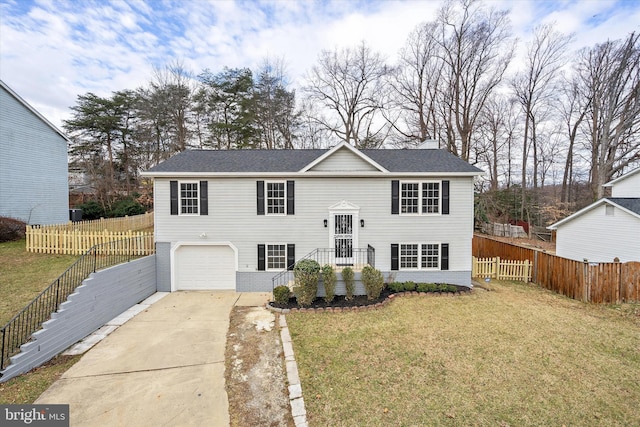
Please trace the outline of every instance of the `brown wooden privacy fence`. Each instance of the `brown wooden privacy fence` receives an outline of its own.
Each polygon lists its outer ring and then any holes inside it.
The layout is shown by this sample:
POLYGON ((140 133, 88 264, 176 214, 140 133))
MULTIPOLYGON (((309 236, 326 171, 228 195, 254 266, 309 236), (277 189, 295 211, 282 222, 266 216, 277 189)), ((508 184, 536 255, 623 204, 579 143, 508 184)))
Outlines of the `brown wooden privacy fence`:
POLYGON ((542 287, 578 300, 587 302, 602 303, 640 302, 640 262, 614 263, 605 263, 591 264, 564 258, 541 251, 510 244, 476 234, 473 239, 473 256, 478 257, 498 257, 506 259, 523 261, 528 260, 533 264, 532 281, 542 287))
POLYGON ((76 255, 83 254, 96 245, 102 245, 127 239, 129 244, 120 246, 116 244, 101 246, 110 250, 117 251, 109 254, 140 256, 149 255, 155 252, 153 233, 128 231, 124 232, 114 232, 105 230, 101 232, 87 232, 76 230, 60 230, 48 228, 28 228, 26 235, 26 249, 30 252, 56 254, 67 254, 76 255))
POLYGON ((472 277, 487 278, 495 278, 499 280, 514 280, 527 282, 531 281, 532 263, 528 260, 520 261, 504 260, 499 257, 487 258, 479 258, 473 257, 472 270, 472 277))

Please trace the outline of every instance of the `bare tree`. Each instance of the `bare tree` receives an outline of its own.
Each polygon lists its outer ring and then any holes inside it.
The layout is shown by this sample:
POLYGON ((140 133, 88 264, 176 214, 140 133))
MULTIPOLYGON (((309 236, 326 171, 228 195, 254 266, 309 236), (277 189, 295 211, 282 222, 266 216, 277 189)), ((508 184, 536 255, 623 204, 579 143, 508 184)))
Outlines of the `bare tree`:
POLYGON ((525 62, 525 67, 511 82, 514 94, 522 109, 524 116, 524 131, 522 149, 522 185, 524 198, 524 190, 527 185, 527 168, 530 146, 533 153, 533 188, 538 188, 538 145, 535 139, 536 131, 536 125, 542 121, 538 110, 547 108, 552 99, 554 86, 559 75, 559 70, 566 62, 565 53, 572 36, 559 33, 554 30, 553 25, 544 24, 534 29, 533 38, 527 47, 527 54, 525 62))
POLYGON ((593 198, 603 197, 603 185, 630 164, 640 160, 640 136, 638 128, 640 124, 640 55, 639 34, 632 33, 624 40, 610 41, 582 51, 579 60, 579 78, 590 103, 590 108, 586 118, 588 139, 588 148, 590 152, 590 181, 593 198))
POLYGON ((437 94, 437 89, 442 70, 443 63, 437 59, 439 46, 435 38, 439 27, 434 21, 420 25, 410 34, 404 47, 400 52, 399 66, 390 81, 390 85, 392 89, 390 108, 397 110, 398 118, 389 121, 399 137, 398 145, 414 144, 423 142, 427 139, 435 139, 438 133, 437 94))
POLYGON ((349 48, 331 51, 322 51, 316 64, 308 76, 305 90, 312 101, 327 109, 329 114, 325 117, 318 117, 322 125, 341 140, 360 148, 368 148, 380 146, 384 141, 388 128, 387 122, 378 117, 383 107, 382 103, 384 86, 383 79, 388 73, 388 68, 380 54, 374 52, 363 42, 354 49, 349 48))
POLYGON ((518 121, 515 104, 505 96, 493 95, 488 101, 479 119, 478 129, 479 141, 475 151, 478 162, 488 165, 490 190, 498 190, 501 180, 509 188, 511 183, 512 162, 512 148, 517 137, 518 121))
POLYGON ((477 0, 463 0, 458 2, 448 1, 441 10, 437 21, 440 29, 438 40, 441 58, 444 64, 440 86, 441 113, 444 121, 445 133, 449 150, 464 160, 469 160, 472 143, 472 135, 480 115, 489 97, 503 80, 504 73, 512 58, 515 44, 511 34, 507 11, 498 11, 493 8, 487 9, 477 0))

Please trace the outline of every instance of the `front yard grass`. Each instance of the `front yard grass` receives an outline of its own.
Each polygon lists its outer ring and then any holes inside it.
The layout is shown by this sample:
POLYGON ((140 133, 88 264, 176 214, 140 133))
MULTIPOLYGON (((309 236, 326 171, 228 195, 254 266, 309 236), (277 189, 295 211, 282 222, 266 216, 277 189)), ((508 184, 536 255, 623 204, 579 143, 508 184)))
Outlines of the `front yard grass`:
POLYGON ((292 313, 287 316, 301 379, 308 419, 311 426, 463 425, 492 426, 560 425, 640 425, 640 311, 638 304, 611 307, 583 304, 529 285, 493 282, 489 291, 477 288, 473 294, 456 297, 401 297, 379 311, 328 313, 292 313))
MULTIPOLYGON (((77 260, 79 256, 39 254, 26 252, 25 247, 25 239, 19 241, 0 243, 0 329, 5 324, 53 281, 77 260)), ((30 372, 0 384, 0 404, 26 404, 31 403, 71 366, 78 360, 79 356, 59 356, 43 366, 35 369, 30 372)))
POLYGON ((24 239, 17 241, 0 243, 0 327, 4 326, 10 319, 22 309, 54 280, 58 277, 80 257, 73 255, 51 255, 26 252, 24 239))

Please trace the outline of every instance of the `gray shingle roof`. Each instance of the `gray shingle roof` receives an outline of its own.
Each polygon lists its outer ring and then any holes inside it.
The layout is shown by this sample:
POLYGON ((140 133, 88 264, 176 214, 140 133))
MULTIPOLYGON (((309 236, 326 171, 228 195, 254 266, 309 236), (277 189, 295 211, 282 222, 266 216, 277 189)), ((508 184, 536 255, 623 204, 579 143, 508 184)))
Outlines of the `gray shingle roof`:
POLYGON ((606 199, 618 205, 623 207, 639 215, 640 215, 640 198, 610 198, 612 197, 606 199))
MULTIPOLYGON (((191 172, 200 173, 225 173, 298 172, 328 151, 323 149, 301 149, 299 150, 188 150, 178 154, 150 169, 148 173, 187 173, 191 172)), ((441 172, 478 173, 483 172, 445 150, 423 149, 380 149, 378 150, 361 150, 363 154, 391 172, 422 172, 437 173, 441 172)))

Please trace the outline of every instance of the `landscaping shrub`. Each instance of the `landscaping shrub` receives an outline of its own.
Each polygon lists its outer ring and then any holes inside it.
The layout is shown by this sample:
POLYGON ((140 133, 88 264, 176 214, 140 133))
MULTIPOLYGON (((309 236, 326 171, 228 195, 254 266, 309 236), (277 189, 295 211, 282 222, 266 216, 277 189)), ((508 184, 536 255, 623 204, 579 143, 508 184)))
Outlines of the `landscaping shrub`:
POLYGON ((447 284, 439 284, 438 287, 438 291, 441 292, 449 292, 449 285, 447 284))
POLYGON ((139 215, 144 214, 146 211, 145 207, 131 197, 119 200, 114 203, 111 209, 107 214, 110 217, 119 217, 139 215))
POLYGON ((366 291, 368 300, 374 300, 378 298, 383 289, 384 285, 384 279, 381 272, 369 265, 366 265, 362 271, 362 281, 366 291))
POLYGON ((320 276, 321 267, 317 261, 309 259, 304 259, 297 262, 294 268, 294 272, 295 282, 293 290, 295 296, 298 304, 303 307, 311 305, 317 294, 317 287, 320 276))
POLYGON ((328 303, 332 302, 335 296, 335 290, 337 278, 333 268, 331 265, 325 265, 322 269, 322 279, 323 285, 325 292, 325 301, 328 303))
POLYGON ((5 242, 19 240, 25 237, 26 227, 26 223, 22 221, 16 219, 5 217, 0 217, 0 242, 5 242))
POLYGON ((454 292, 458 292, 458 287, 454 285, 448 285, 449 289, 449 292, 456 293, 454 292))
POLYGON ((280 285, 282 286, 278 286, 273 289, 273 293, 274 301, 279 304, 287 304, 289 300, 290 292, 289 288, 284 285, 280 285))
POLYGON ((434 283, 428 283, 427 286, 427 292, 437 292, 438 290, 438 285, 434 283))
POLYGON ((416 285, 416 290, 419 292, 429 292, 429 284, 425 283, 420 283, 416 285))
POLYGON ((351 267, 344 267, 342 270, 342 276, 345 283, 346 291, 345 299, 348 301, 353 299, 355 291, 355 286, 354 273, 351 267))
POLYGON ((106 217, 106 210, 98 201, 90 200, 75 207, 82 210, 82 220, 93 220, 102 218, 106 217))
POLYGON ((407 281, 404 283, 404 287, 406 291, 415 291, 416 287, 416 286, 415 282, 411 281, 407 281))
POLYGON ((393 282, 388 285, 389 289, 393 292, 402 292, 405 290, 404 283, 400 282, 393 282))

